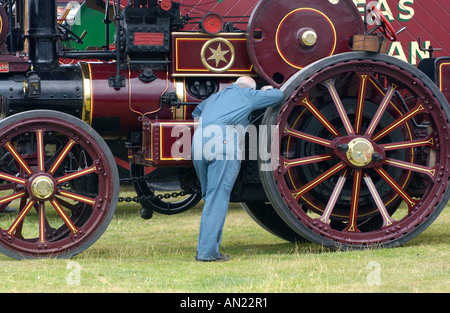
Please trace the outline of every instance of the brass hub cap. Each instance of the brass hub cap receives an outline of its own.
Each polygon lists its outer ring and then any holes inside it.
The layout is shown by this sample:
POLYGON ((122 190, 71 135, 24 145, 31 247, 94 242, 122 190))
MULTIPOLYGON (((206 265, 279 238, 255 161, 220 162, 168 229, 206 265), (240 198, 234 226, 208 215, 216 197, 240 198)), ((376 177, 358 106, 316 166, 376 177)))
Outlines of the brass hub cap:
POLYGON ((366 139, 362 138, 356 138, 349 143, 348 146, 349 147, 346 154, 349 162, 355 166, 362 167, 368 165, 372 160, 372 156, 374 153, 374 148, 370 141, 366 139))
POLYGON ((45 200, 51 197, 54 191, 54 184, 52 180, 48 177, 44 176, 39 176, 32 181, 31 186, 31 191, 34 196, 38 199, 43 200, 45 200))
POLYGON ((309 31, 306 31, 302 34, 301 39, 302 44, 307 47, 310 47, 316 44, 318 39, 317 33, 312 30, 307 30, 309 31))

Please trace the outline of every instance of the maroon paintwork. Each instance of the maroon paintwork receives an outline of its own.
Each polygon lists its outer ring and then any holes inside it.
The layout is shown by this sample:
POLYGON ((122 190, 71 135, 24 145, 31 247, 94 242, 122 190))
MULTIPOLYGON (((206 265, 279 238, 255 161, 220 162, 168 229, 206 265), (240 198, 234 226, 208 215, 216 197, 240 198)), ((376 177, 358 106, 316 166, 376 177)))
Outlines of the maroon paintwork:
POLYGON ((116 74, 116 67, 114 63, 89 63, 91 75, 92 117, 92 122, 94 125, 97 118, 120 117, 120 128, 112 131, 103 130, 99 132, 106 137, 124 136, 130 131, 142 128, 138 120, 141 115, 153 113, 164 118, 172 118, 172 113, 167 106, 161 107, 160 102, 161 95, 167 90, 174 91, 173 83, 171 79, 167 77, 167 71, 153 71, 157 76, 156 80, 150 83, 145 83, 137 78, 142 71, 121 70, 121 75, 125 76, 125 87, 120 89, 111 88, 108 83, 108 78, 116 74))
POLYGON ((441 91, 444 95, 449 103, 450 103, 450 57, 445 57, 447 58, 441 58, 437 60, 436 65, 437 73, 436 82, 441 91))
POLYGON ((306 0, 301 2, 301 8, 297 2, 289 1, 271 1, 265 0, 259 2, 252 15, 248 28, 248 39, 249 55, 256 69, 265 79, 276 87, 280 87, 294 74, 306 66, 317 60, 336 54, 351 51, 349 43, 352 36, 364 33, 364 28, 358 12, 351 0, 340 1, 338 5, 326 1, 306 0), (314 32, 317 36, 317 42, 311 46, 304 46, 301 38, 305 31, 314 32))
MULTIPOLYGON (((245 33, 223 33, 217 36, 213 36, 203 33, 197 33, 181 32, 172 34, 172 76, 216 76, 221 73, 212 72, 202 63, 201 56, 202 48, 206 45, 208 41, 217 38, 223 38, 233 45, 235 51, 234 55, 235 59, 234 64, 226 72, 227 76, 234 77, 244 75, 257 76, 249 57, 247 50, 247 43, 245 33)), ((217 42, 207 47, 210 49, 218 49, 220 44, 222 49, 229 50, 224 43, 217 42)), ((206 60, 211 67, 216 67, 215 60, 206 60)), ((228 62, 232 54, 228 52, 224 57, 228 62)), ((211 54, 208 50, 204 57, 208 59, 211 54)), ((218 66, 223 66, 225 63, 220 62, 218 66)))

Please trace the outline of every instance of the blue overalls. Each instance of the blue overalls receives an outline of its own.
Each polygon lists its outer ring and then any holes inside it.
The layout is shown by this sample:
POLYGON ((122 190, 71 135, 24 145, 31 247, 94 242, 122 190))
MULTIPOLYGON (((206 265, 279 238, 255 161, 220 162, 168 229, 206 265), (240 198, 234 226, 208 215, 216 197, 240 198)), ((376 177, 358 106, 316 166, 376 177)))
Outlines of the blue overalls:
POLYGON ((201 220, 197 250, 197 260, 213 260, 219 258, 219 248, 226 216, 228 210, 230 195, 236 179, 240 170, 242 150, 241 145, 242 140, 241 135, 236 129, 243 129, 249 125, 249 119, 253 111, 278 104, 283 97, 283 93, 277 89, 272 89, 264 91, 241 87, 234 84, 222 91, 211 96, 196 107, 192 115, 195 119, 200 117, 198 128, 194 134, 192 148, 192 156, 195 169, 201 184, 204 205, 201 220))

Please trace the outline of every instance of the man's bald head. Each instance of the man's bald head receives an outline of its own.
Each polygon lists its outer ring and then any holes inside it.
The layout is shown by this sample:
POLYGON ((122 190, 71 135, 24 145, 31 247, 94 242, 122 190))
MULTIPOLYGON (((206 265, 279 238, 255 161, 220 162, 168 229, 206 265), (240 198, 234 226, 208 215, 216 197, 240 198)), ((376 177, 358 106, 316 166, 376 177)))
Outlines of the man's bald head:
POLYGON ((247 76, 242 76, 241 78, 240 76, 236 82, 236 84, 242 88, 251 88, 256 89, 256 83, 251 77, 247 76))

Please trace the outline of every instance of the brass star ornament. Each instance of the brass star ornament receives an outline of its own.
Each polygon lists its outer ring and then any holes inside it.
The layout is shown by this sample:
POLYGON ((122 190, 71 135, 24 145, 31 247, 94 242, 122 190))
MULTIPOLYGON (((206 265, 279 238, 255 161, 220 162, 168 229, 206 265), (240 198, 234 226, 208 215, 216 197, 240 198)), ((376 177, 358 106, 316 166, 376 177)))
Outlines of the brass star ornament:
POLYGON ((231 51, 229 50, 222 50, 222 45, 220 42, 217 49, 209 48, 212 53, 212 56, 209 57, 208 60, 215 60, 216 66, 217 67, 218 67, 221 61, 228 63, 227 59, 224 57, 231 51))
POLYGON ((206 41, 201 50, 201 54, 200 54, 202 62, 206 69, 213 73, 224 73, 228 71, 234 64, 236 59, 235 49, 232 43, 228 40, 222 37, 217 37, 206 41))

